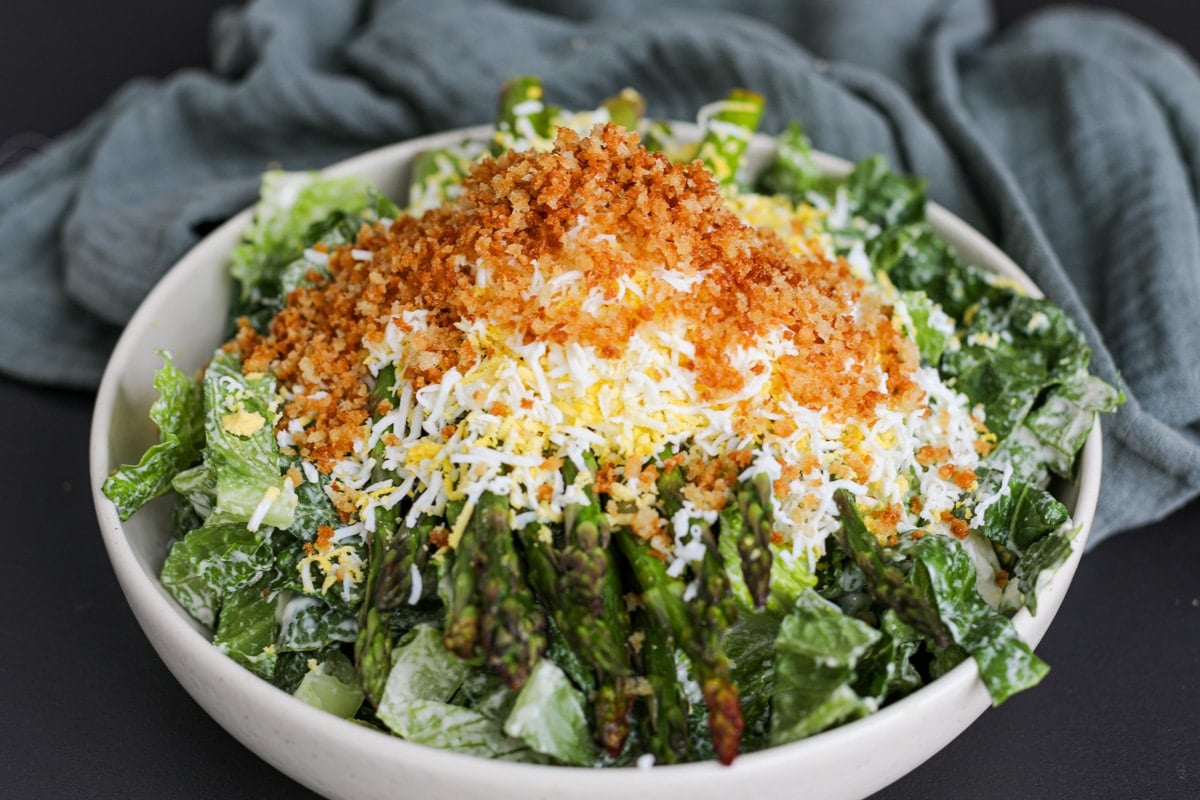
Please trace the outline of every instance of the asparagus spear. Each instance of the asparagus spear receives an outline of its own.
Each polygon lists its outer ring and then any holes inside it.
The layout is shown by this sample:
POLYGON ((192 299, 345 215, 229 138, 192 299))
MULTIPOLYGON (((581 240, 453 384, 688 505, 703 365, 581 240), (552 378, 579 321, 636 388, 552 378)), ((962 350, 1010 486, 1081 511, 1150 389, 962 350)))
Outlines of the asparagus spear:
MULTIPOLYGON (((627 650, 628 620, 614 555, 610 549, 611 533, 591 487, 584 490, 589 502, 568 506, 564 511, 561 549, 556 547, 553 535, 539 523, 527 526, 521 536, 529 571, 529 580, 542 604, 548 609, 570 647, 594 668, 597 684, 593 696, 593 730, 598 742, 614 757, 619 755, 629 734, 631 704, 627 677, 633 674, 627 650)), ((567 482, 574 482, 578 469, 570 463, 563 471, 567 482)), ((587 464, 594 469, 594 461, 587 464)))
MULTIPOLYGON (((708 723, 715 750, 723 763, 730 763, 737 753, 744 724, 736 686, 730 677, 729 662, 723 651, 724 634, 736 618, 737 609, 710 525, 703 518, 688 519, 689 528, 698 531, 705 546, 705 552, 696 571, 697 595, 687 606, 693 618, 695 644, 690 647, 678 636, 683 648, 696 662, 701 685, 709 712, 708 723)), ((658 483, 659 496, 664 510, 672 518, 684 505, 682 491, 686 481, 683 471, 677 466, 661 474, 658 483)))
POLYGON ((638 610, 633 617, 634 628, 642 635, 639 654, 640 670, 651 687, 651 692, 645 699, 646 713, 640 717, 642 739, 645 745, 659 763, 677 763, 689 760, 691 747, 688 735, 687 702, 677 677, 673 653, 674 649, 666 630, 642 610, 638 610))
MULTIPOLYGON (((391 636, 386 615, 375 608, 373 601, 388 541, 397 520, 393 510, 377 509, 375 520, 375 531, 365 539, 368 565, 363 602, 359 612, 358 631, 355 642, 355 664, 365 696, 373 706, 378 706, 391 666, 391 636)), ((380 403, 391 394, 395 383, 395 370, 391 364, 381 369, 369 398, 373 418, 377 420, 381 415, 379 411, 380 403)), ((377 465, 381 463, 383 443, 379 442, 373 453, 377 465)), ((382 467, 376 466, 373 477, 382 479, 382 467)))
POLYGON ((630 565, 642 592, 642 603, 656 621, 670 631, 677 645, 693 660, 708 710, 708 724, 715 751, 722 763, 731 763, 739 749, 741 732, 744 727, 736 688, 730 675, 730 665, 720 646, 733 599, 727 594, 730 604, 715 600, 715 590, 722 580, 715 573, 722 573, 719 560, 710 554, 701 565, 700 592, 690 605, 683 599, 684 584, 668 575, 666 565, 628 530, 620 529, 616 535, 617 543, 630 565))
POLYGON ((409 184, 408 201, 408 212, 419 214, 433 208, 454 197, 461 186, 462 180, 486 148, 477 142, 465 141, 455 145, 423 152, 415 159, 409 184))
POLYGON ((530 675, 533 667, 545 652, 547 642, 544 615, 535 605, 533 596, 523 577, 508 517, 509 506, 507 497, 484 492, 474 512, 485 537, 476 553, 474 566, 478 576, 478 593, 482 610, 480 615, 481 643, 486 662, 510 688, 519 689, 530 675))
POLYGON ((610 119, 615 123, 629 130, 635 130, 641 117, 645 110, 645 101, 641 94, 632 88, 625 88, 615 95, 607 99, 601 105, 608 111, 610 119))
POLYGON ((723 518, 722 535, 734 535, 741 561, 743 574, 755 606, 761 608, 765 605, 770 588, 770 578, 773 555, 770 546, 772 530, 772 486, 768 474, 759 474, 750 481, 741 483, 736 490, 736 497, 741 516, 730 515, 723 518), (726 530, 725 523, 735 519, 732 530, 726 530))
MULTIPOLYGON (((611 547, 611 531, 591 485, 584 488, 587 503, 569 505, 564 511, 564 545, 559 561, 559 588, 570 606, 588 612, 596 619, 596 633, 607 641, 600 646, 610 654, 619 654, 616 664, 604 665, 604 669, 622 675, 630 674, 624 643, 628 635, 628 621, 624 610, 620 583, 611 547)), ((574 482, 578 471, 575 465, 569 462, 563 467, 563 474, 568 483, 574 482)), ((584 460, 594 475, 597 466, 589 454, 584 460)))
POLYGON ((606 566, 604 573, 605 587, 601 601, 599 614, 594 614, 587 605, 580 605, 563 590, 564 585, 575 581, 562 575, 562 558, 549 529, 538 523, 532 523, 520 532, 529 584, 540 602, 547 609, 570 646, 594 668, 603 673, 625 676, 631 675, 620 619, 624 612, 621 606, 619 577, 614 570, 606 566), (614 592, 608 587, 615 582, 615 603, 610 597, 614 592))
POLYGON ((699 147, 698 156, 722 186, 732 185, 736 182, 737 172, 752 135, 759 123, 763 112, 763 99, 761 95, 744 89, 734 89, 724 100, 714 104, 714 112, 707 118, 704 132, 699 147))
POLYGON ((450 596, 446 608, 446 618, 443 633, 445 647, 463 659, 472 660, 479 656, 480 644, 480 614, 476 565, 477 554, 484 542, 487 534, 477 503, 454 550, 454 559, 450 569, 450 596))
POLYGON ((840 488, 834 495, 842 524, 836 535, 842 550, 852 558, 866 576, 872 593, 877 601, 893 609, 900 619, 922 634, 928 637, 939 647, 945 647, 951 640, 950 632, 938 614, 905 579, 904 573, 897 567, 887 563, 877 540, 867 529, 859 515, 852 493, 840 488))
POLYGON ((561 112, 557 107, 546 105, 543 101, 543 89, 540 79, 535 76, 517 76, 505 82, 501 92, 496 133, 493 139, 493 151, 497 156, 514 147, 517 142, 526 142, 532 144, 538 141, 549 141, 553 136, 555 122, 561 112))
POLYGON ((373 591, 373 602, 376 608, 385 612, 393 610, 409 600, 413 591, 413 572, 423 572, 428 562, 430 551, 429 542, 430 534, 438 525, 438 519, 425 514, 412 529, 405 525, 397 531, 383 557, 378 579, 373 591))
POLYGON ((364 600, 359 618, 359 628, 355 643, 355 665, 364 694, 372 706, 378 707, 391 669, 391 655, 392 643, 386 615, 364 600))

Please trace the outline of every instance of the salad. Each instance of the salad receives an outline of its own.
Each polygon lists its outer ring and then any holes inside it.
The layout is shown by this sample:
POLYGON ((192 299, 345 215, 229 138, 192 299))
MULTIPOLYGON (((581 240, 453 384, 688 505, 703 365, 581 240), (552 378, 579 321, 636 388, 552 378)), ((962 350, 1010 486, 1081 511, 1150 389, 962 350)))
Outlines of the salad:
POLYGON ((1038 682, 1047 670, 1009 621, 1021 606, 1036 612, 1038 583, 1067 558, 1077 528, 1047 487, 1053 475, 1068 478, 1096 414, 1116 407, 1120 392, 1088 373, 1089 348, 1062 310, 958 259, 925 221, 924 185, 869 157, 838 179, 818 171, 799 123, 781 134, 773 161, 753 176, 743 162, 763 101, 741 89, 701 110, 699 142, 677 142, 669 125, 644 118, 640 95, 628 89, 592 111, 571 114, 544 102, 540 82, 527 76, 505 84, 494 136, 421 155, 402 207, 360 179, 272 171, 230 268, 236 282, 228 338, 197 378, 183 373, 165 352, 151 415, 162 435, 137 464, 118 468, 103 487, 124 519, 158 495, 174 494, 173 538, 160 581, 231 659, 309 704, 418 743, 494 758, 588 767, 734 759, 740 753, 794 741, 868 714, 973 657, 994 704, 1038 682))

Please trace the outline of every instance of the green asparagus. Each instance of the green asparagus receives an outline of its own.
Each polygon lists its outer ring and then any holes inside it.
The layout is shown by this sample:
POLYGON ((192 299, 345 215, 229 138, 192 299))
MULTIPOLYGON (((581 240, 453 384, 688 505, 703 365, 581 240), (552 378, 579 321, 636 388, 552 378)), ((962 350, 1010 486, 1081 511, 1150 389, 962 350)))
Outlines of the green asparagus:
POLYGON ((736 494, 741 520, 745 523, 740 530, 722 531, 722 535, 731 534, 735 536, 738 551, 741 558, 743 574, 755 606, 760 608, 765 605, 770 589, 771 568, 773 556, 770 548, 772 531, 772 485, 768 475, 760 473, 751 480, 740 484, 736 490, 736 494))
POLYGON ((842 524, 836 535, 838 542, 847 555, 851 557, 866 576, 872 593, 878 602, 892 609, 901 620, 932 640, 939 647, 945 647, 951 640, 950 633, 934 608, 930 606, 906 580, 902 571, 885 560, 879 543, 867 529, 860 516, 852 494, 844 489, 839 489, 834 496, 842 524))
POLYGON ((753 133, 759 123, 763 112, 764 102, 761 95, 742 89, 734 89, 723 101, 713 104, 713 110, 706 120, 705 129, 699 147, 698 156, 722 186, 736 184, 738 170, 753 133))

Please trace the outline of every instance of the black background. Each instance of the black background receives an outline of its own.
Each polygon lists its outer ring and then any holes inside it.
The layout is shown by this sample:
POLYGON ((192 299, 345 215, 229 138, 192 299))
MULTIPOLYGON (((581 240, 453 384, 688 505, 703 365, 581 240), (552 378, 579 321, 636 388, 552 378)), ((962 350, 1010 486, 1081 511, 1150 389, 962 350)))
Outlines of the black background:
MULTIPOLYGON (((152 651, 126 606, 103 551, 87 484, 86 446, 92 395, 43 389, 0 379, 0 495, 8 512, 0 531, 3 652, 0 663, 0 798, 237 798, 313 796, 250 753, 218 727, 182 690, 152 651)), ((1038 652, 1054 667, 1042 686, 992 710, 931 761, 880 794, 880 798, 1200 798, 1200 503, 1194 503, 1161 523, 1111 539, 1085 556, 1070 593, 1038 652)), ((80 122, 130 77, 163 77, 181 67, 206 65, 208 22, 217 0, 122 0, 118 3, 54 0, 35 3, 0 0, 0 166, 22 157, 80 122)), ((1086 5, 1115 7, 1141 19, 1200 57, 1200 10, 1193 1, 1107 0, 1086 5)), ((997 0, 997 18, 1006 25, 1045 3, 1029 0, 997 0)))

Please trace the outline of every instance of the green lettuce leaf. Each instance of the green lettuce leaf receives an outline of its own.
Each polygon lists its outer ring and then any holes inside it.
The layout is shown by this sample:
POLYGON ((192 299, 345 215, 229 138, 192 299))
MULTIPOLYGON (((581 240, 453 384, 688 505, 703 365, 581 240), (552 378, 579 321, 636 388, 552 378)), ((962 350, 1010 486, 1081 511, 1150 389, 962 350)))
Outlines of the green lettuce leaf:
POLYGON ((450 702, 467 678, 469 666, 444 648, 441 630, 429 625, 420 625, 404 637, 393 652, 393 665, 377 711, 378 717, 390 730, 408 740, 428 745, 486 757, 505 759, 525 759, 532 753, 526 744, 505 734, 501 722, 476 709, 470 709, 450 702))
POLYGON ((1037 684, 1050 669, 1019 636, 1009 619, 994 609, 981 598, 976 587, 976 572, 971 559, 957 540, 944 536, 926 536, 917 540, 907 540, 902 547, 914 561, 910 579, 934 605, 955 642, 976 660, 982 680, 996 706, 1013 694, 1037 684))
POLYGON ((886 228, 867 242, 866 251, 874 269, 884 271, 895 286, 902 291, 922 290, 951 317, 961 320, 968 309, 984 298, 1002 293, 991 281, 985 272, 962 262, 936 234, 926 221, 886 228))
POLYGON ((593 764, 597 757, 589 734, 584 694, 574 687, 562 669, 547 659, 541 659, 517 696, 516 701, 503 726, 504 733, 510 737, 522 741, 536 752, 549 756, 562 763, 581 766, 593 764))
MULTIPOLYGON (((318 480, 316 483, 306 480, 295 488, 297 502, 293 515, 293 521, 288 529, 297 537, 305 541, 314 541, 318 527, 327 526, 336 529, 342 524, 331 500, 324 490, 331 480, 328 474, 318 473, 318 480)), ((301 471, 301 459, 297 457, 288 459, 288 466, 301 471)))
POLYGON ((1070 554, 1074 532, 1066 526, 1062 526, 1038 539, 1029 546, 1016 565, 1015 574, 1026 605, 1031 614, 1036 614, 1038 606, 1037 589, 1043 575, 1054 571, 1066 561, 1070 554))
POLYGON ((1123 395, 1118 389, 1091 375, 1081 368, 1055 388, 1025 421, 1026 426, 1040 444, 1044 465, 1047 470, 1062 477, 1071 477, 1075 456, 1083 446, 1094 424, 1096 414, 1111 412, 1124 401, 1123 395))
POLYGON ((302 252, 309 229, 335 212, 357 213, 367 208, 373 197, 372 186, 358 177, 323 178, 317 173, 273 171, 263 174, 260 199, 253 212, 253 218, 232 256, 230 269, 232 276, 240 282, 242 300, 250 299, 254 289, 278 280, 279 272, 302 252))
POLYGON ((275 379, 268 375, 242 376, 238 356, 218 350, 208 368, 203 381, 206 443, 204 458, 216 477, 216 504, 209 517, 215 522, 244 522, 254 529, 262 525, 286 529, 292 524, 297 500, 291 482, 282 478, 280 458, 274 430, 276 415, 274 408, 275 379), (260 503, 269 503, 264 516, 255 520, 260 503), (252 420, 244 426, 228 423, 239 418, 252 420))
POLYGON ((838 607, 822 598, 813 590, 800 595, 794 610, 783 621, 775 643, 777 654, 770 743, 776 745, 798 740, 840 723, 866 715, 875 709, 875 703, 860 698, 853 688, 858 664, 880 637, 880 632, 863 622, 844 615, 838 607))
MULTIPOLYGON (((1007 299, 982 303, 976 310, 963 336, 963 346, 944 355, 941 365, 942 374, 954 388, 985 408, 987 428, 1002 441, 1024 421, 1045 389, 1063 383, 1086 368, 1090 354, 1085 341, 1064 313, 1045 300, 1012 294, 1007 299)), ((1077 446, 1066 458, 1068 463, 1073 459, 1077 446)))
POLYGON ((461 192, 462 180, 479 159, 488 152, 487 146, 481 142, 464 141, 444 148, 424 152, 419 155, 414 163, 408 194, 408 213, 419 215, 450 200, 454 200, 461 192))
POLYGON ((854 687, 857 693, 864 698, 869 698, 880 705, 887 701, 907 694, 922 686, 924 681, 912 663, 912 658, 920 648, 921 636, 913 629, 902 621, 893 610, 888 609, 881 616, 879 630, 883 634, 858 665, 858 679, 854 687))
POLYGON ((809 192, 828 193, 838 181, 831 178, 818 169, 813 159, 811 144, 800 122, 792 122, 777 138, 777 151, 775 160, 759 175, 757 191, 764 194, 783 194, 795 202, 804 202, 809 192))
POLYGON ((1069 520, 1069 513, 1066 507, 1046 490, 1014 478, 1011 473, 1006 488, 1002 473, 994 467, 988 466, 978 471, 979 488, 974 492, 973 503, 987 502, 981 498, 994 498, 984 510, 979 530, 994 544, 1018 555, 1039 539, 1060 527, 1069 520))
POLYGON ((881 228, 890 228, 923 221, 925 217, 926 183, 924 179, 898 175, 892 171, 883 156, 877 155, 860 160, 842 183, 851 203, 851 213, 881 228))
POLYGON ((289 594, 281 595, 279 619, 280 627, 277 643, 279 651, 309 651, 319 649, 335 642, 354 642, 358 627, 355 615, 344 609, 332 607, 320 598, 304 595, 289 594))
POLYGON ((204 434, 201 393, 198 384, 179 370, 168 353, 160 351, 165 364, 155 373, 154 384, 159 396, 151 406, 149 415, 160 431, 160 441, 148 449, 136 465, 123 465, 104 481, 102 491, 116 506, 120 519, 125 520, 152 499, 167 492, 175 475, 194 463, 204 442, 204 434))
POLYGON ((195 466, 178 473, 171 481, 171 488, 179 495, 181 500, 187 503, 201 520, 207 520, 216 502, 216 477, 206 463, 201 462, 195 466))
POLYGON ((214 524, 200 527, 175 543, 167 554, 160 577, 165 588, 197 620, 211 627, 216 620, 224 597, 255 580, 271 566, 271 554, 260 533, 250 532, 241 524, 214 524))
POLYGON ((922 364, 934 366, 938 365, 953 333, 953 321, 923 291, 914 290, 901 293, 913 326, 912 337, 917 344, 922 364))
POLYGON ((727 630, 724 641, 724 650, 731 664, 730 675, 738 690, 745 727, 742 740, 744 751, 766 746, 770 728, 771 705, 775 684, 775 645, 780 628, 780 616, 769 609, 761 611, 743 608, 736 619, 727 630))
POLYGON ((268 679, 272 677, 277 656, 275 644, 277 630, 274 601, 264 596, 262 587, 254 582, 237 589, 225 596, 220 612, 214 643, 220 651, 261 677, 268 679))
POLYGON ((345 655, 338 651, 333 651, 313 669, 308 670, 293 693, 296 697, 314 707, 347 719, 353 717, 361 705, 365 695, 358 683, 357 675, 353 665, 345 655))
POLYGON ((469 667, 444 647, 441 631, 430 625, 420 625, 403 637, 393 652, 393 665, 379 707, 379 718, 399 735, 409 738, 411 732, 406 709, 412 702, 422 700, 451 701, 466 677, 469 667))

